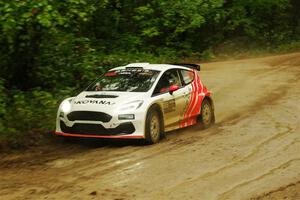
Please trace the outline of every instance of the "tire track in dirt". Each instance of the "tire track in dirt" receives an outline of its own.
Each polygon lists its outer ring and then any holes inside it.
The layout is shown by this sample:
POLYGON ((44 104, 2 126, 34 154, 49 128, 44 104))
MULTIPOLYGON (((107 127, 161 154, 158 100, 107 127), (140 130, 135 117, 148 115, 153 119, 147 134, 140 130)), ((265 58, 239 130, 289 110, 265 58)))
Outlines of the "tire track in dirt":
POLYGON ((286 161, 288 162, 283 163, 279 166, 270 170, 270 171, 261 175, 250 180, 248 180, 233 187, 229 190, 219 195, 218 195, 217 199, 221 200, 225 200, 231 198, 229 197, 231 193, 239 188, 240 188, 251 183, 258 181, 268 176, 275 174, 275 172, 282 170, 284 170, 288 168, 293 164, 298 163, 300 164, 300 158, 296 158, 294 159, 286 161))
MULTIPOLYGON (((243 163, 243 164, 252 158, 262 150, 264 146, 266 146, 273 141, 277 139, 285 136, 289 134, 294 130, 288 126, 284 126, 285 128, 285 130, 276 134, 257 145, 249 154, 242 158, 238 160, 227 165, 221 167, 215 170, 208 172, 205 173, 200 176, 183 183, 181 183, 185 185, 188 184, 193 184, 193 182, 197 182, 202 179, 207 179, 213 176, 215 176, 231 168, 235 167, 239 164, 243 163)), ((171 189, 176 190, 177 187, 181 187, 183 185, 178 185, 175 187, 171 189)), ((287 147, 289 147, 290 144, 295 144, 295 141, 294 141, 286 146, 287 147)))
MULTIPOLYGON (((267 197, 269 199, 275 199, 270 196, 275 195, 275 193, 286 192, 284 191, 292 187, 296 187, 296 186, 300 187, 300 181, 296 181, 298 182, 291 183, 287 185, 280 187, 276 189, 263 194, 259 196, 250 198, 250 200, 259 200, 263 199, 267 197)), ((300 190, 298 194, 295 194, 299 196, 294 198, 296 200, 300 198, 300 190)), ((285 199, 289 199, 285 197, 287 196, 283 197, 285 199)), ((282 198, 281 197, 276 198, 275 196, 276 199, 282 198)))

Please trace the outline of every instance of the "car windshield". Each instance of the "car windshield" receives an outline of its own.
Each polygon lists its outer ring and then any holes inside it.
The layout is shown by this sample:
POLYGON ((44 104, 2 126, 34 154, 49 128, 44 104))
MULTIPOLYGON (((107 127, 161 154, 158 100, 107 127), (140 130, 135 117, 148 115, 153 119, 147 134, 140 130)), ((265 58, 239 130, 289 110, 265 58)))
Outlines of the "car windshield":
POLYGON ((157 77, 159 73, 159 71, 153 70, 148 70, 141 68, 124 68, 126 69, 122 69, 109 71, 99 78, 94 82, 87 88, 87 91, 116 91, 137 92, 146 92, 151 88, 157 77))

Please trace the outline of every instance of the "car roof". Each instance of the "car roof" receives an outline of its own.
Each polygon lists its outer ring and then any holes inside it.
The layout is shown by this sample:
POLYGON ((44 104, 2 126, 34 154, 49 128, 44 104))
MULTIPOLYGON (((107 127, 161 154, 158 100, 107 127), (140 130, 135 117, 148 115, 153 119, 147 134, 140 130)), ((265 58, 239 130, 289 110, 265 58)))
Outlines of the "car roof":
POLYGON ((158 64, 142 63, 132 63, 125 66, 122 66, 114 68, 112 69, 115 70, 120 69, 124 69, 128 67, 132 67, 132 68, 136 67, 137 68, 141 68, 151 70, 165 71, 171 69, 180 69, 191 70, 190 68, 182 66, 169 64, 158 64))

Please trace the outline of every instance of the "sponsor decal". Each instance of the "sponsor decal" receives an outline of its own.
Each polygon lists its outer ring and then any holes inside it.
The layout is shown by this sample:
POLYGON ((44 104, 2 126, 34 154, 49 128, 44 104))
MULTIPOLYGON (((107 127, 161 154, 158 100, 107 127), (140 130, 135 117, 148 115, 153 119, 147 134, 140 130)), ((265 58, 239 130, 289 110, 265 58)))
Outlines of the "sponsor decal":
POLYGON ((183 105, 183 109, 180 114, 180 121, 184 120, 184 116, 186 111, 188 108, 191 95, 191 93, 189 93, 184 96, 184 100, 185 104, 183 105))
POLYGON ((81 105, 87 104, 91 104, 106 105, 113 105, 116 103, 104 100, 77 100, 79 101, 74 101, 75 106, 76 105, 78 105, 83 104, 81 105))
POLYGON ((107 72, 104 76, 109 77, 113 76, 117 76, 117 75, 116 71, 109 71, 111 72, 107 72))
POLYGON ((144 69, 140 67, 126 67, 125 69, 121 69, 112 71, 109 71, 103 75, 106 77, 114 77, 120 75, 130 75, 137 74, 147 76, 153 76, 154 74, 154 72, 152 70, 144 69))
POLYGON ((167 113, 175 111, 176 107, 176 104, 175 99, 171 99, 171 100, 166 101, 163 103, 164 113, 167 113))

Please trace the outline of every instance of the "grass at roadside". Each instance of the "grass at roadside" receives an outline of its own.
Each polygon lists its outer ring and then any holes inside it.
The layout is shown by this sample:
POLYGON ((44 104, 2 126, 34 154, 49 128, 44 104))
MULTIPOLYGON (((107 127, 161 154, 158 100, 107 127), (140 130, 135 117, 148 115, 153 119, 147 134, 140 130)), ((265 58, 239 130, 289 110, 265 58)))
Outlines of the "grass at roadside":
POLYGON ((300 51, 300 41, 294 41, 283 44, 268 46, 269 45, 264 46, 264 44, 255 44, 242 41, 228 41, 223 44, 208 52, 206 52, 207 57, 203 56, 203 59, 209 61, 218 61, 225 60, 240 59, 253 58, 269 56, 288 53, 296 52, 300 51))

